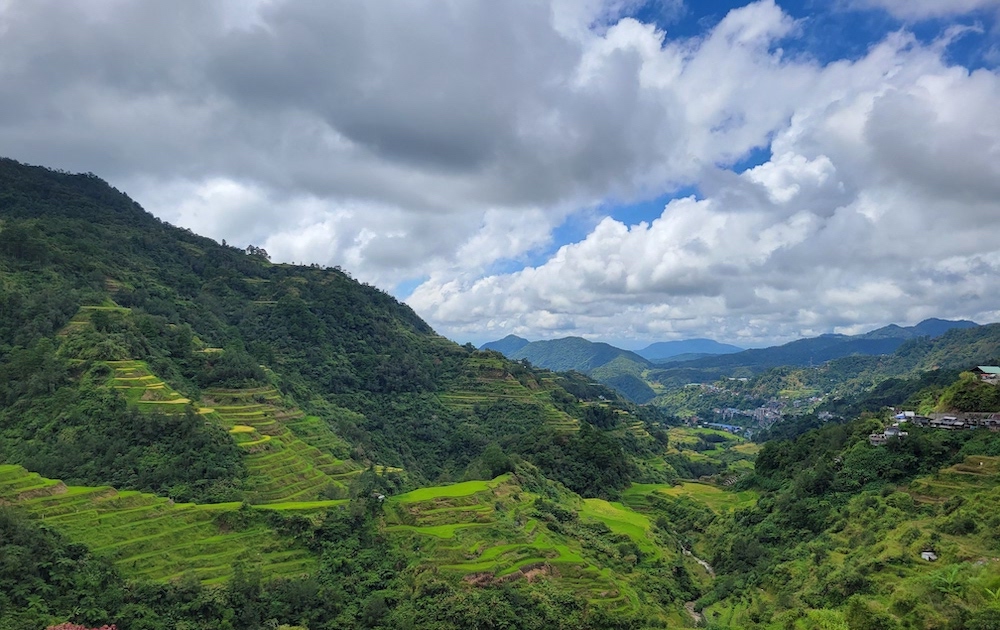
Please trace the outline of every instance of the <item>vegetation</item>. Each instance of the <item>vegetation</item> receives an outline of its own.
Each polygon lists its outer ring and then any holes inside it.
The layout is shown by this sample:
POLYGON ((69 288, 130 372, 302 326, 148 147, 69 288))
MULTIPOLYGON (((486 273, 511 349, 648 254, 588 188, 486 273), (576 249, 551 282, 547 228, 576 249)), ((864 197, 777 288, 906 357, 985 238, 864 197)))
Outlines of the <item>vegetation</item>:
MULTIPOLYGON (((0 629, 115 625, 119 628, 634 628, 708 626, 743 628, 991 628, 997 617, 996 512, 1000 438, 989 431, 950 432, 916 428, 876 449, 867 440, 887 422, 881 406, 902 399, 923 409, 983 411, 997 402, 996 388, 957 371, 1000 355, 994 326, 952 331, 933 339, 916 336, 887 357, 843 357, 816 368, 779 367, 699 393, 713 404, 811 394, 836 384, 842 410, 866 411, 850 423, 829 423, 807 414, 762 446, 723 431, 682 425, 657 407, 636 405, 578 372, 555 373, 440 338, 406 306, 334 269, 271 264, 262 248, 221 245, 158 221, 92 175, 69 175, 0 160, 0 629), (921 560, 921 551, 934 551, 937 562, 921 560)), ((649 380, 650 372, 617 355, 601 365, 621 388, 649 380)), ((693 395, 683 405, 707 404, 693 395)))

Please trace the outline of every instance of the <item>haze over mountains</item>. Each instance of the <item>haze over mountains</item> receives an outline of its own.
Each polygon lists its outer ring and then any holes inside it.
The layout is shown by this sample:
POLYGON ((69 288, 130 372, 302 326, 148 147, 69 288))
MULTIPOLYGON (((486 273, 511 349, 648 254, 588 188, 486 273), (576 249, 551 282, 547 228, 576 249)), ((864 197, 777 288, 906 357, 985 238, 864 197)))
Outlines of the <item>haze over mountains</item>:
POLYGON ((707 369, 706 375, 718 376, 718 369, 745 369, 755 372, 778 366, 809 366, 852 355, 879 355, 892 353, 908 340, 923 337, 936 338, 953 329, 976 328, 977 323, 966 320, 949 320, 930 318, 912 326, 889 325, 858 335, 828 334, 801 339, 777 346, 746 350, 709 339, 697 339, 654 343, 641 350, 633 352, 607 344, 576 337, 531 342, 513 335, 481 345, 481 349, 495 350, 514 360, 526 359, 535 366, 558 371, 578 371, 616 389, 631 400, 642 403, 650 401, 656 395, 645 377, 658 370, 678 370, 707 369))
POLYGON ((669 359, 676 360, 686 357, 692 359, 702 356, 733 353, 742 351, 743 348, 729 344, 721 343, 711 339, 701 338, 653 343, 642 349, 635 352, 641 356, 655 363, 669 359))

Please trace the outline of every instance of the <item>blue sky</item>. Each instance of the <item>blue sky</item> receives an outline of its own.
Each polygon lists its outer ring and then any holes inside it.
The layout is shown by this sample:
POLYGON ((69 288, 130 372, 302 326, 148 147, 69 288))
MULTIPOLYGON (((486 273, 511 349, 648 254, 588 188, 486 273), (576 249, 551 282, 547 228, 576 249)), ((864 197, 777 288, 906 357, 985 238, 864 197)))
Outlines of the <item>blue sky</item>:
MULTIPOLYGON (((997 7, 983 8, 957 16, 939 17, 917 21, 901 19, 883 8, 851 8, 847 3, 824 0, 779 1, 779 6, 799 22, 799 33, 776 42, 788 55, 809 57, 824 64, 846 59, 855 60, 864 56, 871 47, 891 33, 906 29, 927 45, 940 37, 950 28, 959 25, 970 28, 946 48, 945 58, 950 63, 973 69, 997 67, 997 7)), ((746 2, 720 0, 688 1, 680 11, 672 3, 660 0, 646 3, 626 14, 642 22, 655 24, 671 38, 701 37, 734 9, 745 6, 746 2)), ((667 202, 673 198, 697 194, 697 186, 686 186, 674 191, 666 191, 654 197, 627 204, 608 204, 601 209, 608 215, 627 224, 658 219, 667 202)), ((744 158, 732 164, 721 165, 738 172, 766 162, 770 157, 769 146, 758 146, 753 148, 744 158)), ((569 221, 553 232, 554 247, 579 240, 583 227, 575 221, 569 221)), ((397 296, 405 298, 414 286, 397 287, 397 296)))
POLYGON ((342 266, 356 278, 391 291, 446 337, 476 344, 513 333, 533 340, 574 335, 635 347, 658 341, 703 337, 750 347, 829 332, 855 333, 892 323, 912 324, 929 317, 1000 321, 1000 116, 1000 0, 829 0, 732 2, 681 0, 486 0, 331 3, 297 0, 146 3, 114 0, 36 0, 30 3, 0 3, 0 74, 0 145, 8 158, 102 176, 162 219, 221 241, 264 246, 276 261, 342 266))

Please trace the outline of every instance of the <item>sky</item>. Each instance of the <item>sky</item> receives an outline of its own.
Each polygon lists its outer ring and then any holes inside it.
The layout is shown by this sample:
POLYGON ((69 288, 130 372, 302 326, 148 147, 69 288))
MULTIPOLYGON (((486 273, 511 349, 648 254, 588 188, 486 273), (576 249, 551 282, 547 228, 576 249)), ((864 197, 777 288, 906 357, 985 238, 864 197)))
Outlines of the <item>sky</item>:
POLYGON ((231 245, 264 247, 275 261, 335 266, 402 299, 444 336, 477 344, 513 333, 534 340, 575 335, 634 348, 656 341, 707 337, 749 348, 827 332, 858 333, 890 323, 912 324, 929 317, 1000 320, 1000 0, 651 0, 398 0, 170 0, 0 0, 0 156, 103 177, 161 219, 231 245))

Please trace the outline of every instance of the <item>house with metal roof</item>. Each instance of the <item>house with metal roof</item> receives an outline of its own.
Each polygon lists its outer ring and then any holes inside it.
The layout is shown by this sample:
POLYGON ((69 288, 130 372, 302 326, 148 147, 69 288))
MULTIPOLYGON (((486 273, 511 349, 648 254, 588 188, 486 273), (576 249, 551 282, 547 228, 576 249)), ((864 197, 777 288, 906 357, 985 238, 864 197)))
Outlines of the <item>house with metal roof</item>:
POLYGON ((991 382, 1000 382, 1000 366, 977 366, 971 370, 973 373, 977 374, 982 381, 991 382))

